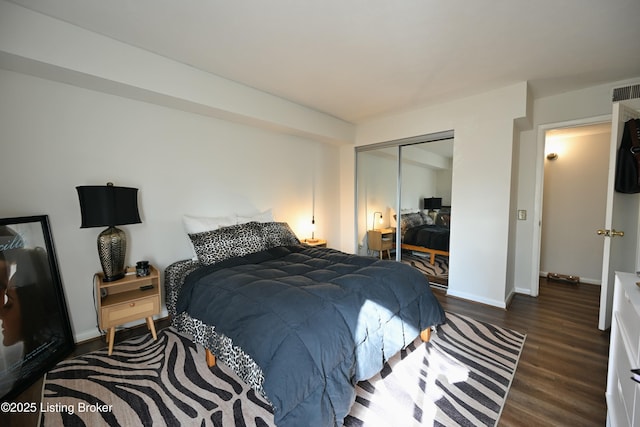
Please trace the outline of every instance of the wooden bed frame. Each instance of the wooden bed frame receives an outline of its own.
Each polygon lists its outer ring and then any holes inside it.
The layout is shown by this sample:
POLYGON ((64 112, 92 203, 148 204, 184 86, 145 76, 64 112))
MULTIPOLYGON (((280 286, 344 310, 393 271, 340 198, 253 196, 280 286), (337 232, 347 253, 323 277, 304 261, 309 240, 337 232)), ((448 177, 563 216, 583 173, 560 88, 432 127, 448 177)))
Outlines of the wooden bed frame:
POLYGON ((402 243, 401 246, 402 249, 410 250, 419 252, 428 253, 430 254, 430 264, 433 265, 435 264, 435 255, 449 256, 449 252, 441 250, 433 249, 420 246, 413 245, 402 243))
MULTIPOLYGON (((206 362, 208 367, 210 368, 216 365, 216 358, 214 354, 208 349, 206 349, 206 362)), ((420 337, 423 342, 428 342, 430 341, 431 333, 431 328, 428 328, 420 332, 420 337)))

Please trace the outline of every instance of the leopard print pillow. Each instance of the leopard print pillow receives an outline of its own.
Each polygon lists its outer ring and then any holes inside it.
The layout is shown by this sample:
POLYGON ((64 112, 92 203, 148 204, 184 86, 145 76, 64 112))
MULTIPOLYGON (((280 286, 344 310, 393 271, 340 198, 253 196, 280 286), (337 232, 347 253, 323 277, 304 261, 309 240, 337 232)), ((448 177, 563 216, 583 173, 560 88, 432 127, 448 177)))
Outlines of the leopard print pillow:
POLYGON ((401 232, 403 236, 408 229, 421 225, 424 223, 423 217, 422 217, 420 212, 411 213, 401 214, 401 232))
POLYGON ((300 241, 295 235, 287 223, 283 222, 266 222, 261 224, 266 247, 266 249, 279 246, 300 245, 300 241))
POLYGON ((266 248, 261 225, 256 222, 250 222, 248 223, 235 225, 189 235, 200 263, 207 265, 222 261, 231 258, 265 250, 266 248))

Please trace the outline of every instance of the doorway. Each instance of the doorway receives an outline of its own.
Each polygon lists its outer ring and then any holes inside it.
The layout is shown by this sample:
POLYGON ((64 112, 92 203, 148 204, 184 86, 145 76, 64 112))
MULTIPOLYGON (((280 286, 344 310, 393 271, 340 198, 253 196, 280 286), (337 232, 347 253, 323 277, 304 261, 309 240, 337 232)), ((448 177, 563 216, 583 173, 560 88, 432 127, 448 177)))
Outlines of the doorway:
POLYGON ((604 224, 607 190, 608 164, 611 129, 611 122, 598 123, 547 129, 544 135, 544 165, 541 237, 539 275, 566 278, 586 283, 601 284, 603 251, 602 238, 595 233, 604 224))
POLYGON ((603 240, 602 275, 600 285, 599 330, 606 330, 611 324, 613 284, 616 271, 636 271, 640 269, 638 259, 640 236, 638 219, 640 214, 640 201, 638 194, 624 194, 614 191, 614 183, 617 166, 616 161, 623 134, 623 129, 627 121, 634 118, 640 118, 640 98, 628 101, 613 102, 611 115, 597 117, 569 122, 544 125, 538 126, 537 139, 537 153, 534 216, 538 232, 534 232, 531 272, 531 296, 537 297, 539 292, 539 280, 541 245, 543 183, 543 166, 546 131, 557 128, 564 128, 603 123, 611 123, 611 134, 608 157, 603 162, 608 163, 607 192, 605 207, 606 212, 603 227, 597 229, 597 234, 602 234, 603 240))

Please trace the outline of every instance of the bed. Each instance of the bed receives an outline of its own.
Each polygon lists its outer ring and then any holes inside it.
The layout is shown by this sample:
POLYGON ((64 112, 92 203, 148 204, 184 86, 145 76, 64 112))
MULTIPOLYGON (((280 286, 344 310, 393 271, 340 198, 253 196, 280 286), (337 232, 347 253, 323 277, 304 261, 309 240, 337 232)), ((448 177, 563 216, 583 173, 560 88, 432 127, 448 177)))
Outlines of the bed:
POLYGON ((431 215, 421 212, 405 213, 401 214, 401 247, 402 249, 426 253, 430 255, 430 264, 435 264, 435 255, 449 256, 450 216, 447 211, 438 212, 435 216, 435 220, 431 215))
POLYGON ((348 254, 328 248, 315 248, 301 244, 286 223, 270 222, 265 223, 251 222, 189 235, 198 257, 173 263, 165 271, 166 300, 173 327, 204 346, 212 356, 225 363, 256 391, 272 404, 276 424, 281 427, 308 425, 319 426, 341 426, 355 398, 355 383, 378 374, 386 360, 410 343, 419 335, 427 341, 430 329, 445 322, 444 311, 432 293, 426 279, 415 269, 401 263, 348 254))

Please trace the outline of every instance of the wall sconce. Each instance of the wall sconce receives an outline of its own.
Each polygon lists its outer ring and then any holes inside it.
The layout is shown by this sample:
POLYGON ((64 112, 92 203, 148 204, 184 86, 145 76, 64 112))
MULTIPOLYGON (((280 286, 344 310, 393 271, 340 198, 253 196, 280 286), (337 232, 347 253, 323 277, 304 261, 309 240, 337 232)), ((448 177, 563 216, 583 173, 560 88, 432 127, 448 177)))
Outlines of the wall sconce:
POLYGON ((546 158, 551 161, 554 160, 556 160, 558 158, 558 154, 554 152, 547 154, 546 158))
POLYGON ((383 221, 382 212, 377 211, 373 213, 373 222, 372 226, 374 231, 376 228, 376 216, 378 213, 380 217, 379 219, 379 223, 382 228, 383 221))

